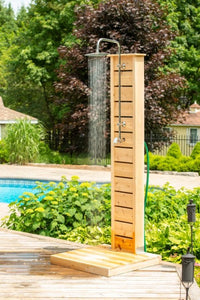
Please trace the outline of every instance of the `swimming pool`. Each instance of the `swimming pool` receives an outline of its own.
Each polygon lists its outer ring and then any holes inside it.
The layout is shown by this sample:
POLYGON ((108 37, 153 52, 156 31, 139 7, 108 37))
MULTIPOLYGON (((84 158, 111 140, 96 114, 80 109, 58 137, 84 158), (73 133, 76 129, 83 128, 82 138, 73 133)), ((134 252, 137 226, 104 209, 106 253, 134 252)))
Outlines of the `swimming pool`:
MULTIPOLYGON (((36 193, 37 191, 38 190, 34 189, 37 185, 36 181, 37 182, 47 183, 51 182, 47 180, 42 180, 16 179, 12 179, 2 178, 4 179, 0 179, 0 203, 6 203, 8 204, 15 200, 25 192, 29 192, 36 193)), ((99 187, 103 184, 107 183, 109 182, 102 182, 100 183, 96 183, 96 186, 99 187)), ((53 182, 57 183, 60 181, 54 181, 53 182)))
POLYGON ((49 181, 40 180, 36 180, 16 179, 0 179, 0 203, 9 203, 16 200, 17 198, 25 192, 30 192, 34 193, 37 191, 33 188, 37 186, 36 181, 45 182, 43 183, 48 183, 49 181))

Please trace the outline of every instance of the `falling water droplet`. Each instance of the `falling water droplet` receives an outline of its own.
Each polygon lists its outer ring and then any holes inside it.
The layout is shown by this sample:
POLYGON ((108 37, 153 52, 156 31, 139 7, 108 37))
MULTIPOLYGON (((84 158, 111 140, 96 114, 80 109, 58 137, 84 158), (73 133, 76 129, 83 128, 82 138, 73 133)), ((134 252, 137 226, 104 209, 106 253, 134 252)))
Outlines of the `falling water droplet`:
POLYGON ((90 109, 89 118, 89 155, 95 165, 98 161, 102 161, 106 156, 106 91, 107 93, 106 85, 107 87, 106 80, 106 76, 107 66, 106 57, 101 55, 102 56, 89 56, 88 64, 89 72, 89 82, 90 90, 89 105, 90 109))

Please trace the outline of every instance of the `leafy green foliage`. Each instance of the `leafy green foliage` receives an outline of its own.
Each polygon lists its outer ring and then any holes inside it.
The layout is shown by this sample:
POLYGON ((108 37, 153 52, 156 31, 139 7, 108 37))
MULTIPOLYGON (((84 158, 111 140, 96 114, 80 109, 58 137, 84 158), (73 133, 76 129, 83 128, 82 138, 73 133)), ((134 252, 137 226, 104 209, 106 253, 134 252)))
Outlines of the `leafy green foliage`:
POLYGON ((191 156, 192 159, 198 158, 196 157, 200 155, 200 142, 197 142, 194 147, 190 156, 191 156))
POLYGON ((200 102, 200 91, 199 76, 200 54, 200 8, 198 0, 159 0, 162 6, 168 6, 168 14, 167 19, 172 29, 178 33, 177 37, 171 42, 171 47, 174 51, 169 65, 170 69, 179 71, 178 72, 186 78, 187 82, 187 89, 185 90, 185 94, 187 102, 184 104, 187 105, 196 101, 200 102))
POLYGON ((75 230, 74 233, 79 232, 86 229, 79 229, 82 228, 87 228, 87 235, 93 232, 93 238, 98 231, 99 233, 99 240, 101 240, 103 235, 103 230, 97 228, 100 227, 109 227, 111 222, 110 209, 110 184, 105 184, 98 188, 94 183, 84 182, 79 184, 77 176, 73 176, 69 182, 65 178, 58 184, 52 182, 48 184, 38 183, 36 194, 30 193, 24 193, 19 200, 9 204, 11 212, 9 219, 3 224, 10 228, 16 230, 41 234, 56 237, 67 237, 72 230, 75 230))
MULTIPOLYGON (((152 132, 163 132, 163 128, 176 118, 180 111, 177 110, 178 102, 180 91, 184 86, 184 80, 175 71, 161 72, 161 67, 163 67, 171 54, 170 50, 166 49, 169 43, 174 37, 174 33, 171 32, 166 21, 166 14, 156 1, 114 0, 103 1, 96 7, 85 6, 85 8, 78 9, 74 32, 77 42, 71 47, 64 45, 59 47, 59 53, 63 63, 58 70, 58 81, 54 84, 58 97, 54 99, 55 109, 60 112, 58 115, 58 124, 72 145, 80 150, 82 145, 87 142, 88 118, 88 92, 87 59, 84 54, 88 53, 95 52, 98 39, 103 37, 117 39, 121 45, 122 53, 133 53, 137 52, 146 54, 145 59, 145 129, 147 133, 152 132), (80 139, 74 139, 78 132, 80 139)), ((116 45, 102 42, 100 51, 111 53, 116 53, 116 45)), ((109 99, 108 102, 108 112, 109 110, 109 99)), ((108 116, 108 125, 110 121, 108 116)))
POLYGON ((5 140, 1 140, 0 143, 0 161, 1 165, 3 163, 7 163, 9 161, 8 154, 7 146, 5 140))
POLYGON ((169 148, 167 152, 167 156, 170 156, 177 159, 181 157, 182 155, 182 153, 178 144, 176 143, 172 143, 169 148))
POLYGON ((101 227, 97 226, 89 226, 85 227, 78 227, 65 234, 59 235, 59 238, 63 239, 67 239, 67 240, 80 243, 92 245, 101 244, 110 244, 111 242, 111 230, 110 226, 105 226, 101 227))
POLYGON ((44 136, 44 130, 41 124, 31 124, 30 120, 25 119, 21 119, 16 123, 7 125, 6 140, 5 138, 8 151, 9 158, 9 162, 14 163, 23 164, 35 161, 39 153, 39 145, 41 140, 44 136))
POLYGON ((16 21, 14 17, 14 13, 10 6, 6 7, 5 8, 4 1, 1 0, 0 3, 0 86, 1 94, 6 85, 6 74, 7 76, 6 63, 7 59, 9 56, 9 52, 8 50, 12 43, 13 38, 15 34, 17 28, 16 21))
POLYGON ((6 71, 5 77, 4 98, 7 105, 24 113, 30 114, 38 118, 49 128, 53 128, 57 117, 52 102, 52 96, 54 92, 53 84, 56 79, 56 70, 60 63, 57 48, 61 45, 72 45, 76 37, 72 36, 73 23, 75 19, 75 6, 84 4, 86 2, 89 4, 96 4, 98 0, 75 0, 58 0, 34 0, 26 11, 23 7, 17 15, 15 22, 15 31, 12 37, 10 46, 7 50, 6 62, 2 61, 3 66, 6 71))
POLYGON ((146 234, 147 248, 148 252, 161 254, 163 259, 169 261, 180 262, 181 258, 181 255, 187 253, 187 249, 190 245, 190 227, 187 221, 187 216, 186 209, 189 199, 193 199, 196 205, 196 222, 194 228, 194 251, 195 255, 199 260, 200 256, 200 233, 198 229, 200 225, 200 188, 196 188, 192 191, 183 188, 177 191, 167 183, 162 189, 153 186, 148 194, 145 219, 146 225, 146 234))
POLYGON ((199 287, 200 287, 200 261, 198 260, 197 259, 195 263, 194 276, 196 281, 199 287))
MULTIPOLYGON (((169 171, 186 172, 198 172, 200 175, 200 155, 198 155, 199 151, 199 145, 196 144, 190 157, 184 156, 182 154, 178 145, 179 144, 173 143, 170 147, 168 151, 166 156, 154 155, 156 154, 149 153, 149 159, 150 169, 153 170, 169 171)), ((147 161, 146 155, 145 154, 145 164, 147 161)))

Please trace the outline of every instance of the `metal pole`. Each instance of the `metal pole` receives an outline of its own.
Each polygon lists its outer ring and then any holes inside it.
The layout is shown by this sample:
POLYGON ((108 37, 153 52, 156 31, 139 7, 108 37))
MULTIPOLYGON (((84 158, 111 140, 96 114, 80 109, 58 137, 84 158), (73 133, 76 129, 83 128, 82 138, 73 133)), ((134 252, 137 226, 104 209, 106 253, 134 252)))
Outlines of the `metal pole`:
POLYGON ((188 300, 189 292, 189 288, 187 286, 186 291, 186 300, 188 300))
POLYGON ((192 222, 190 226, 191 228, 191 252, 193 255, 193 226, 192 222))

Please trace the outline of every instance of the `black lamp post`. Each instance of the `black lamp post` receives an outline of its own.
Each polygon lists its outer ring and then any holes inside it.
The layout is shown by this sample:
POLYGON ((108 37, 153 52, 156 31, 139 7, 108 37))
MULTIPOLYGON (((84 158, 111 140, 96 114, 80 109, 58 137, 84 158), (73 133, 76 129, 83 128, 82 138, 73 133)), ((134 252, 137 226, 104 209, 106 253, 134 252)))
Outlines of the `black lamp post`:
POLYGON ((189 248, 188 247, 188 252, 187 254, 182 256, 182 282, 184 286, 186 289, 186 300, 188 300, 189 293, 189 289, 193 283, 194 281, 194 269, 195 257, 193 254, 193 224, 196 220, 195 211, 196 213, 196 206, 193 202, 193 200, 190 200, 188 206, 187 204, 188 223, 190 224, 191 232, 191 244, 189 248), (189 252, 191 248, 191 253, 189 253, 189 252))
POLYGON ((191 252, 193 255, 193 224, 196 220, 196 214, 195 216, 196 209, 196 205, 194 204, 192 198, 190 201, 189 199, 189 204, 187 206, 188 222, 190 224, 191 232, 191 244, 190 249, 191 247, 191 252))

